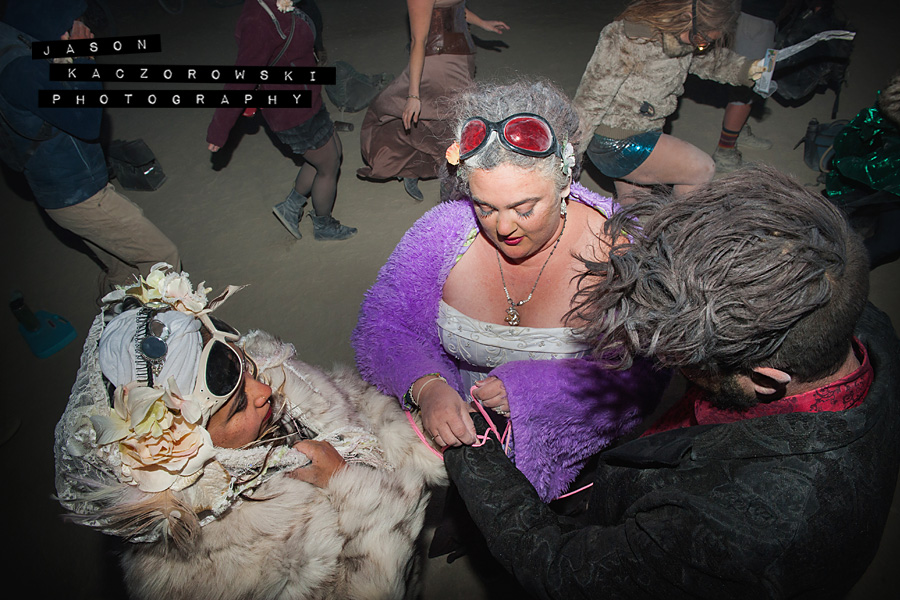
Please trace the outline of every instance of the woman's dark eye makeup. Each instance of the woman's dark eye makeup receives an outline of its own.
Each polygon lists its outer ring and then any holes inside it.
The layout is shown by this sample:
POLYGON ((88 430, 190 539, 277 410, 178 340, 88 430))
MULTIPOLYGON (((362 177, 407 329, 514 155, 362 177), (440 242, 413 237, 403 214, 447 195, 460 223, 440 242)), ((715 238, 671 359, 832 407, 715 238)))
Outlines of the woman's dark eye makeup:
MULTIPOLYGON (((478 202, 474 202, 475 207, 480 216, 487 217, 496 210, 492 207, 478 202)), ((515 208, 517 213, 520 217, 527 218, 533 215, 534 211, 535 203, 531 203, 529 208, 526 210, 522 210, 523 205, 517 205, 515 208)))
POLYGON ((494 210, 492 207, 479 203, 475 203, 475 207, 477 211, 481 216, 486 217, 490 215, 494 210))
POLYGON ((241 383, 239 390, 235 394, 230 401, 232 403, 228 415, 229 420, 237 414, 247 409, 248 401, 245 388, 245 383, 241 383))

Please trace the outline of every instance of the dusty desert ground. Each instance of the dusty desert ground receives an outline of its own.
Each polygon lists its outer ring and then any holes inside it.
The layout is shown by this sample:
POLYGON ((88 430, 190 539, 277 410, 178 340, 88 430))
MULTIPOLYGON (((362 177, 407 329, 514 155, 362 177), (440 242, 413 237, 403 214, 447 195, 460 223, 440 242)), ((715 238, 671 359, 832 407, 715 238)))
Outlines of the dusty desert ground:
MULTIPOLYGON (((314 242, 310 223, 302 222, 303 239, 295 242, 271 214, 271 207, 288 192, 297 169, 270 141, 264 130, 248 131, 236 143, 225 164, 213 164, 204 139, 211 109, 116 109, 107 111, 110 139, 144 139, 155 152, 169 179, 156 192, 126 192, 179 246, 190 276, 218 290, 228 284, 250 284, 222 308, 221 316, 238 327, 267 329, 294 343, 301 359, 325 367, 354 360, 348 340, 362 295, 405 230, 439 198, 437 181, 422 182, 426 202, 413 203, 398 182, 376 183, 356 179, 355 170, 361 165, 358 134, 363 112, 342 114, 331 105, 332 117, 356 124, 355 132, 342 134, 344 160, 335 217, 361 231, 347 242, 314 242)), ((8 312, 0 320, 3 344, 2 419, 21 421, 17 434, 0 447, 0 457, 6 466, 3 489, 5 556, 2 569, 8 581, 22 582, 30 596, 108 599, 123 597, 111 544, 101 534, 61 521, 59 506, 54 500, 52 437, 78 365, 82 341, 96 310, 98 268, 79 242, 57 229, 36 207, 19 177, 4 171, 1 211, 3 267, 0 282, 7 294, 20 289, 31 307, 65 316, 75 326, 80 338, 48 359, 32 356, 8 312)), ((623 0, 471 0, 469 7, 484 18, 503 19, 512 29, 501 37, 474 30, 476 36, 487 42, 503 40, 500 50, 478 49, 478 79, 536 75, 551 78, 573 95, 601 28, 621 10, 623 0)), ((118 35, 162 33, 163 52, 151 62, 170 64, 232 64, 236 51, 232 30, 242 6, 220 7, 227 0, 168 0, 168 6, 184 5, 181 14, 167 14, 156 0, 109 0, 118 35)), ((406 60, 406 9, 403 0, 319 0, 325 23, 325 41, 331 61, 346 60, 362 73, 401 72, 406 60)), ((900 65, 900 46, 896 34, 900 5, 888 0, 838 0, 859 33, 838 116, 847 119, 874 102, 876 92, 900 65)), ((762 120, 751 121, 756 132, 775 141, 772 151, 745 151, 745 159, 771 163, 812 185, 816 178, 793 145, 803 136, 809 119, 829 120, 833 95, 827 92, 794 109, 769 100, 762 120)), ((671 132, 711 152, 717 142, 722 113, 717 94, 694 84, 671 122, 671 132)), ((427 561, 423 599, 498 597, 479 574, 481 567, 466 558, 449 565, 442 559, 427 561)), ((894 598, 900 581, 896 560, 900 553, 900 515, 895 507, 877 559, 851 596, 855 598, 894 598)), ((899 266, 896 262, 874 270, 870 298, 900 325, 899 266)), ((581 183, 599 191, 608 185, 584 173, 581 183)), ((122 57, 117 62, 146 62, 145 58, 122 57)))

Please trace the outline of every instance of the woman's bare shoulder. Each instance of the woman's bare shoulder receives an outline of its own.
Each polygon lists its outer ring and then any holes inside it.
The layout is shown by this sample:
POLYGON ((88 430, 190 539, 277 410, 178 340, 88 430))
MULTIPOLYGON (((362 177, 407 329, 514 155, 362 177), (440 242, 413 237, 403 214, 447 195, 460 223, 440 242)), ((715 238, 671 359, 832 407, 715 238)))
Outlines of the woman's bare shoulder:
POLYGON ((576 201, 568 203, 568 209, 572 215, 580 221, 584 222, 593 229, 601 230, 608 218, 608 207, 597 204, 590 204, 576 201))
POLYGON ((604 229, 607 218, 601 208, 576 202, 570 202, 568 210, 572 224, 576 225, 579 233, 573 241, 573 251, 587 259, 604 258, 609 248, 608 239, 604 229))

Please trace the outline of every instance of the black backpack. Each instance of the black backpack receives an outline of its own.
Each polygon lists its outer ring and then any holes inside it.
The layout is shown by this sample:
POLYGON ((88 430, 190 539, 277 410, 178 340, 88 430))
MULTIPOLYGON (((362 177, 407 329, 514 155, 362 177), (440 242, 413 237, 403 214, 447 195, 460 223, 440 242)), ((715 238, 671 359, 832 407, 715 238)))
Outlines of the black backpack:
MULTIPOLYGON (((777 81, 777 95, 788 101, 801 101, 819 91, 832 90, 835 94, 831 119, 836 118, 840 92, 846 77, 846 72, 854 42, 845 40, 828 40, 817 43, 803 51, 778 63, 774 76, 777 81)), ((784 48, 803 41, 820 32, 831 30, 853 30, 848 21, 836 14, 833 0, 803 0, 797 9, 779 22, 775 40, 775 48, 784 48)))
POLYGON ((336 81, 335 85, 324 86, 326 93, 331 101, 342 111, 351 112, 357 112, 367 107, 371 102, 392 80, 393 76, 387 73, 382 73, 371 75, 361 73, 348 63, 343 61, 336 61, 334 65, 336 72, 336 81))
POLYGON ((106 155, 110 178, 116 178, 121 186, 129 190, 152 191, 157 190, 167 179, 162 167, 152 151, 142 139, 132 140, 133 141, 115 140, 110 144, 106 155))

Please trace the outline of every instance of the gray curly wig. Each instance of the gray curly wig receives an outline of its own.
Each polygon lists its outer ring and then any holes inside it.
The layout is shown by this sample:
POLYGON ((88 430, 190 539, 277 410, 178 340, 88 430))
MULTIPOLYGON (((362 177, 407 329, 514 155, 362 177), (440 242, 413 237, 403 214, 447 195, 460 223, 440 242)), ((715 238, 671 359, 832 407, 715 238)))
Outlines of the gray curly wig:
MULTIPOLYGON (((494 122, 498 122, 515 113, 534 113, 546 119, 555 133, 558 142, 563 149, 566 143, 570 143, 577 149, 581 140, 581 133, 578 114, 570 100, 559 88, 546 80, 528 81, 523 80, 505 84, 493 82, 481 82, 463 91, 452 100, 453 129, 456 142, 460 139, 462 127, 469 118, 479 116, 494 122)), ((472 173, 478 169, 490 170, 507 164, 544 173, 546 177, 555 181, 558 190, 562 190, 571 180, 576 179, 580 170, 581 158, 576 151, 576 161, 571 178, 562 173, 560 158, 554 154, 544 158, 527 157, 507 149, 495 138, 479 152, 461 163, 456 170, 457 183, 460 191, 465 195, 469 195, 468 181, 472 173)))
POLYGON ((771 367, 786 371, 798 382, 814 382, 835 372, 846 358, 855 326, 868 294, 868 258, 861 240, 835 206, 770 166, 740 170, 679 197, 658 191, 650 193, 606 222, 606 233, 629 235, 611 249, 608 263, 585 263, 589 271, 581 277, 575 313, 588 322, 581 332, 600 342, 595 352, 613 366, 628 367, 635 355, 653 356, 667 367, 700 369, 712 375, 748 374, 755 367, 771 367))

